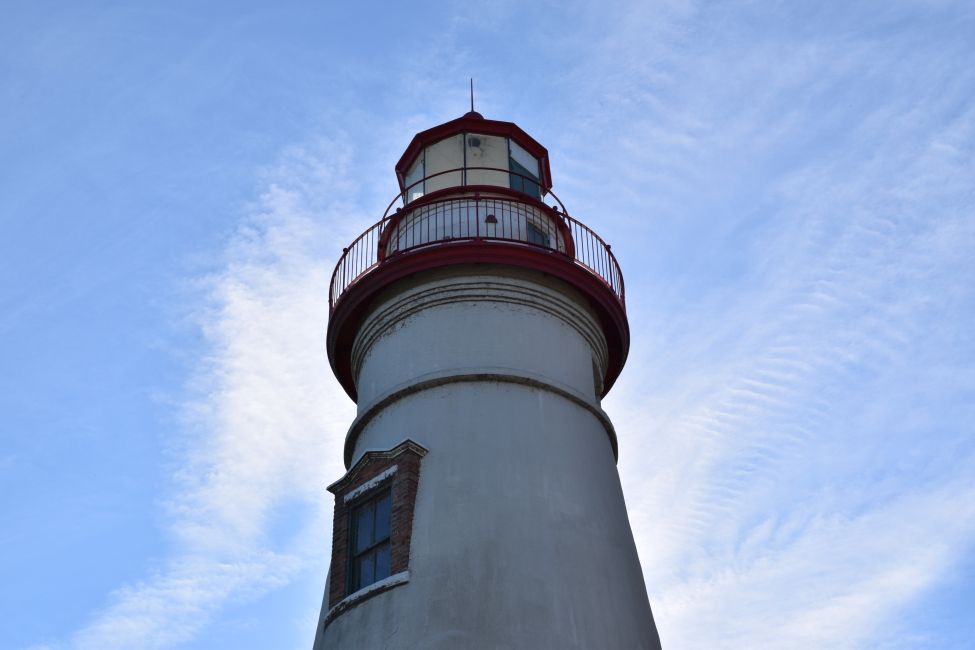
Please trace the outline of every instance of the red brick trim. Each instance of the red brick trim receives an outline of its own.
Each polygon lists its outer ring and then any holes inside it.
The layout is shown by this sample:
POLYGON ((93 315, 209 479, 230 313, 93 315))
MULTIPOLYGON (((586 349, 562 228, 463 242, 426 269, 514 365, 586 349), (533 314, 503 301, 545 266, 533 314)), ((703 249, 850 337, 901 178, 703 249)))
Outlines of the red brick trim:
POLYGON ((347 597, 347 573, 349 561, 349 512, 359 503, 375 494, 377 490, 389 488, 391 492, 391 574, 397 574, 408 570, 414 510, 420 470, 420 461, 428 450, 411 440, 407 439, 388 451, 367 451, 354 466, 340 479, 327 488, 335 497, 329 593, 329 608, 334 607, 347 597))

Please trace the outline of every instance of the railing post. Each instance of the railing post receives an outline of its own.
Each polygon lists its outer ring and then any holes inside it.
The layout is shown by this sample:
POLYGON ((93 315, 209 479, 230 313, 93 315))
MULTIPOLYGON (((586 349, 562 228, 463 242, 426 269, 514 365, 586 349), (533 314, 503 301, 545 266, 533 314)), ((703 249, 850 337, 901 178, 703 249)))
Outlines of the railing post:
POLYGON ((475 208, 475 218, 476 234, 475 239, 480 240, 479 224, 480 224, 479 210, 480 194, 479 192, 475 192, 474 196, 475 208))

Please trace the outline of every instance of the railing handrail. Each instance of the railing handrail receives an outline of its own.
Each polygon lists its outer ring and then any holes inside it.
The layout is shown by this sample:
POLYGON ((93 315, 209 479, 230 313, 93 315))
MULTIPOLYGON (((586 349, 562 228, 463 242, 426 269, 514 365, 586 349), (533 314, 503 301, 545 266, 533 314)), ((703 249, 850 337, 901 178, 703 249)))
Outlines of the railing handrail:
MULTIPOLYGON (((389 210, 403 194, 390 204, 382 218, 364 231, 344 249, 332 273, 329 288, 329 306, 331 311, 340 298, 359 280, 387 261, 379 248, 387 243, 383 237, 384 231, 421 209, 432 210, 439 204, 464 201, 502 201, 549 209, 564 221, 565 234, 570 240, 566 247, 571 256, 562 255, 599 279, 610 289, 625 308, 625 290, 621 268, 610 246, 596 233, 582 222, 570 216, 556 196, 556 201, 563 207, 561 211, 530 196, 484 197, 450 195, 414 205, 416 201, 406 204, 405 208, 389 216, 389 210), (344 275, 338 288, 336 284, 340 270, 344 275), (359 263, 350 269, 349 262, 359 263)), ((464 241, 488 240, 518 245, 537 245, 520 238, 479 235, 458 238, 453 236, 432 239, 396 252, 403 253, 420 247, 427 248, 432 245, 458 244, 464 241)))
MULTIPOLYGON (((618 296, 625 307, 625 288, 621 266, 612 250, 612 247, 597 233, 580 221, 566 213, 561 214, 570 224, 574 224, 596 240, 603 248, 607 254, 618 277, 620 287, 619 288, 618 296)), ((578 253, 576 253, 576 262, 581 262, 578 259, 578 253)), ((596 274, 605 281, 600 274, 596 274)), ((595 269, 589 269, 595 272, 595 269)))

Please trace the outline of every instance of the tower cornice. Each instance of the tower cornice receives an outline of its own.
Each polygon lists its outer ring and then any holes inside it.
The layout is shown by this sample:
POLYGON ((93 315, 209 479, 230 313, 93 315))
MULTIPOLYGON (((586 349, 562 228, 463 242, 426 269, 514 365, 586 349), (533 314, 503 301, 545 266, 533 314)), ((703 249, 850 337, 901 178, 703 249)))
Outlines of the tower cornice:
POLYGON ((602 397, 610 390, 622 369, 628 353, 630 334, 624 305, 621 299, 605 281, 563 254, 550 249, 497 242, 462 241, 454 243, 443 243, 407 252, 388 258, 380 265, 356 280, 334 304, 327 332, 327 351, 332 370, 347 393, 354 400, 358 399, 352 360, 355 339, 372 300, 393 284, 413 275, 444 268, 469 265, 498 265, 540 272, 567 283, 586 298, 597 317, 607 344, 607 365, 602 381, 602 397))

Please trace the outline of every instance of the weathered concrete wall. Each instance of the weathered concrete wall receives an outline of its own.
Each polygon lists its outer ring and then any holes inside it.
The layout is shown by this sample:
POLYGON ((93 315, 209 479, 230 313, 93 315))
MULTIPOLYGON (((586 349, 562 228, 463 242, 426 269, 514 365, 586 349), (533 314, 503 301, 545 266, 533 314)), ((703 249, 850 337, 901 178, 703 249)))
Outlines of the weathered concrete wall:
POLYGON ((607 360, 606 342, 598 322, 581 297, 567 285, 544 276, 500 268, 492 275, 477 267, 456 268, 399 283, 392 291, 381 296, 362 325, 353 347, 353 369, 356 376, 360 414, 383 394, 432 374, 465 372, 480 368, 495 368, 527 373, 557 384, 569 386, 592 402, 597 401, 593 365, 597 364, 599 378, 604 374, 607 360))
POLYGON ((593 367, 605 367, 605 343, 593 316, 571 289, 535 274, 480 269, 423 276, 385 295, 363 325, 355 350, 361 410, 350 431, 355 435, 353 463, 368 449, 390 449, 408 436, 429 450, 422 462, 416 504, 408 583, 370 598, 335 618, 321 636, 324 648, 659 648, 658 640, 616 470, 610 423, 599 407, 593 367), (425 381, 419 391, 410 386, 425 381))

